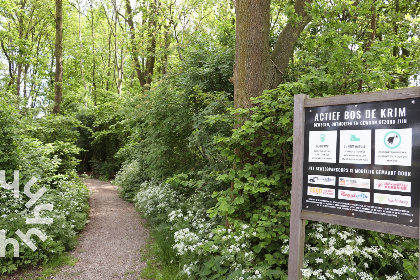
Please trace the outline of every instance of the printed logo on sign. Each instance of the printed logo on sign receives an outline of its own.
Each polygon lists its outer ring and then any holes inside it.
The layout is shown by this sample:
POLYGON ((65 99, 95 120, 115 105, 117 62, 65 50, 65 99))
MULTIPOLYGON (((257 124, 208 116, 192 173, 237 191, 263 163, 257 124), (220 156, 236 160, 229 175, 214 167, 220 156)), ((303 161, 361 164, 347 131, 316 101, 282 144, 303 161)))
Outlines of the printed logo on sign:
POLYGON ((370 179, 357 178, 339 177, 339 186, 349 187, 360 188, 370 189, 370 179))
POLYGON ((411 207, 411 197, 409 196, 392 195, 388 194, 375 193, 374 196, 374 203, 390 205, 397 206, 407 207, 411 207))
POLYGON ((348 200, 364 202, 370 202, 370 193, 368 192, 349 191, 345 190, 339 190, 338 200, 339 199, 348 200))
POLYGON ((374 182, 374 188, 378 190, 396 191, 399 192, 411 192, 411 182, 400 181, 380 180, 375 179, 374 182))
POLYGON ((337 131, 309 131, 309 147, 308 162, 317 162, 336 163, 337 131))
POLYGON ((339 163, 364 164, 371 164, 371 145, 372 131, 368 129, 369 130, 340 130, 339 159, 339 163))
MULTIPOLYGON (((6 257, 6 248, 10 243, 13 247, 14 257, 19 257, 19 245, 24 243, 33 251, 37 250, 37 247, 30 238, 35 235, 43 242, 48 238, 42 231, 37 228, 31 228, 24 234, 21 230, 17 230, 15 233, 23 242, 19 243, 15 238, 7 238, 5 229, 0 229, 0 257, 6 257)), ((26 225, 35 224, 53 224, 53 218, 42 218, 40 215, 41 211, 53 211, 53 204, 43 204, 41 205, 36 205, 33 210, 34 218, 26 218, 26 225)), ((31 193, 31 187, 36 183, 37 179, 33 177, 24 185, 24 193, 30 200, 24 205, 27 209, 31 208, 47 190, 45 187, 40 188, 36 193, 31 193)), ((13 190, 13 196, 16 198, 20 198, 19 181, 19 171, 15 170, 14 173, 14 181, 11 185, 7 183, 5 177, 5 171, 0 171, 0 186, 7 190, 13 190)))
POLYGON ((398 133, 394 131, 390 131, 385 135, 384 140, 385 146, 391 149, 397 148, 401 143, 401 135, 398 133))
POLYGON ((350 141, 356 141, 356 142, 360 141, 360 138, 355 135, 357 134, 351 134, 350 141))
POLYGON ((326 197, 331 198, 335 198, 335 189, 324 188, 314 187, 308 187, 308 191, 307 194, 313 196, 326 197))
POLYGON ((308 183, 324 185, 328 185, 335 186, 336 177, 334 176, 330 176, 312 175, 308 175, 308 183))
POLYGON ((387 129, 375 129, 375 164, 380 165, 384 165, 411 166, 412 162, 413 137, 412 128, 406 128, 402 129, 395 129, 391 130, 387 129))

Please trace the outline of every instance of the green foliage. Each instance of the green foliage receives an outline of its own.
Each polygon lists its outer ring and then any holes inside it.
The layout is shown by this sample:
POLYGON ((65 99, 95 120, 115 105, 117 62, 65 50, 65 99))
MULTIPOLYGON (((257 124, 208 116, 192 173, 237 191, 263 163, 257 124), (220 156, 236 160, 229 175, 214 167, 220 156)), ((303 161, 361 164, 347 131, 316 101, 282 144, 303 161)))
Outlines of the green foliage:
POLYGON ((377 2, 367 1, 350 3, 346 1, 337 1, 332 5, 326 2, 317 2, 312 4, 311 9, 312 20, 301 35, 293 60, 286 76, 288 81, 302 81, 311 87, 311 92, 323 95, 352 94, 358 92, 374 91, 378 89, 407 87, 410 83, 410 78, 419 73, 419 65, 420 53, 417 47, 418 39, 414 34, 419 34, 419 22, 415 19, 418 14, 417 8, 408 1, 381 1, 377 2), (373 27, 371 21, 375 22, 373 27))
MULTIPOLYGON (((134 180, 136 174, 145 168, 132 161, 121 176, 123 186, 133 181, 137 187, 130 190, 137 193, 136 206, 156 226, 170 229, 173 233, 172 248, 176 251, 182 274, 191 279, 287 279, 287 272, 290 207, 293 93, 308 90, 308 85, 302 82, 283 84, 278 89, 266 92, 254 101, 256 105, 249 109, 232 110, 229 116, 226 111, 212 102, 195 114, 199 124, 189 138, 189 143, 203 147, 210 143, 204 135, 210 132, 219 148, 219 152, 211 145, 205 149, 212 156, 204 157, 200 168, 192 169, 187 173, 179 173, 169 178, 165 185, 157 181, 142 184, 134 180), (231 127, 232 119, 240 120, 230 135, 223 130, 231 127), (232 164, 220 163, 221 159, 226 160, 232 164)), ((418 257, 415 253, 418 247, 417 241, 396 236, 315 223, 310 223, 306 243, 304 278, 309 279, 409 279, 415 275, 418 257)), ((171 252, 169 247, 166 252, 171 252)))
POLYGON ((114 183, 119 186, 118 190, 122 198, 132 201, 133 199, 140 189, 141 184, 145 181, 142 175, 143 171, 141 167, 139 162, 135 160, 129 162, 128 161, 123 164, 121 170, 117 174, 114 183))
POLYGON ((78 120, 71 116, 53 115, 48 115, 41 118, 36 118, 33 122, 29 127, 29 133, 34 137, 38 139, 44 143, 53 143, 59 141, 63 142, 74 143, 79 137, 78 128, 82 125, 78 120))
POLYGON ((36 170, 46 172, 37 176, 43 177, 54 185, 54 179, 58 179, 64 176, 75 176, 74 171, 80 160, 76 158, 80 151, 80 149, 76 144, 79 135, 78 128, 82 125, 78 120, 71 116, 48 115, 44 117, 36 119, 27 125, 27 133, 30 137, 26 139, 22 139, 22 152, 24 163, 28 169, 36 170), (38 158, 41 162, 31 167, 30 162, 38 158), (39 148, 35 149, 36 145, 39 148))
POLYGON ((154 178, 159 179, 170 177, 175 174, 186 173, 193 168, 197 169, 206 164, 215 151, 212 139, 216 134, 224 134, 228 132, 225 126, 201 126, 208 115, 224 109, 225 103, 228 102, 224 94, 209 94, 201 99, 191 95, 173 90, 167 87, 162 87, 136 100, 138 104, 128 116, 135 120, 131 142, 119 154, 129 154, 130 160, 135 160, 142 171, 141 177, 148 179, 154 178))
MULTIPOLYGON (((52 190, 49 185, 39 183, 33 187, 31 191, 35 191, 42 187, 46 187, 47 191, 38 201, 35 206, 50 203, 54 206, 53 211, 49 211, 47 217, 53 219, 53 223, 49 225, 36 225, 37 228, 46 234, 49 237, 43 242, 38 239, 35 242, 37 250, 33 251, 23 243, 20 243, 20 254, 19 258, 13 258, 13 247, 8 245, 5 258, 0 258, 0 276, 14 272, 20 267, 25 267, 47 262, 62 254, 66 250, 73 248, 77 244, 76 233, 83 229, 87 220, 88 200, 88 191, 85 185, 80 181, 73 180, 69 181, 61 180, 59 184, 52 190)), ((14 238, 20 240, 15 233, 19 229, 24 233, 35 226, 26 223, 26 218, 33 218, 33 208, 27 210, 25 204, 29 199, 20 194, 19 198, 15 198, 12 191, 6 190, 2 188, 0 191, 1 195, 0 201, 2 206, 0 225, 0 229, 7 230, 6 238, 14 238)))
POLYGON ((217 122, 207 120, 214 114, 226 115, 226 108, 231 105, 228 94, 222 93, 207 93, 199 92, 194 96, 187 96, 185 93, 158 91, 139 99, 135 99, 133 103, 142 105, 131 106, 132 110, 126 113, 133 126, 131 140, 124 148, 118 152, 117 156, 126 160, 115 181, 122 195, 128 199, 132 199, 134 195, 139 189, 140 184, 146 180, 170 178, 169 181, 174 189, 189 195, 198 189, 210 194, 220 187, 215 178, 219 169, 227 168, 227 162, 220 154, 212 138, 218 136, 225 136, 230 134, 230 124, 225 122, 217 122), (162 97, 163 101, 159 102, 162 97))
POLYGON ((153 93, 145 97, 144 104, 147 104, 142 114, 142 131, 145 135, 140 148, 145 149, 145 153, 140 158, 147 163, 146 174, 151 178, 157 178, 162 179, 178 173, 184 172, 190 169, 196 162, 196 156, 191 149, 188 148, 188 138, 192 130, 192 104, 189 96, 184 93, 173 91, 168 88, 164 88, 153 93))
POLYGON ((81 163, 77 166, 78 172, 87 172, 97 177, 102 177, 106 179, 113 178, 117 172, 121 167, 121 162, 118 157, 115 157, 120 148, 124 146, 130 133, 130 128, 124 118, 125 117, 124 106, 134 106, 128 102, 121 104, 114 102, 108 102, 92 108, 79 107, 74 116, 80 124, 76 127, 78 136, 76 143, 80 150, 78 157, 81 163))
MULTIPOLYGON (((274 278, 285 277, 288 256, 278 253, 278 249, 283 247, 289 235, 289 195, 291 179, 290 169, 291 163, 291 145, 293 96, 285 89, 278 89, 265 93, 261 98, 254 100, 256 106, 251 109, 232 110, 231 116, 243 121, 242 125, 234 129, 230 137, 216 137, 216 141, 221 147, 221 155, 233 163, 234 167, 226 170, 218 176, 218 180, 226 183, 225 190, 214 192, 213 196, 217 199, 217 203, 209 211, 212 218, 226 217, 228 231, 220 229, 213 231, 214 237, 210 239, 210 245, 218 240, 224 241, 232 234, 232 240, 242 240, 236 245, 250 250, 246 255, 242 252, 237 255, 228 254, 231 243, 214 243, 223 253, 204 260, 204 270, 197 268, 201 276, 205 275, 207 279, 222 277, 229 279, 238 276, 253 278, 257 278, 260 273, 265 277, 274 278), (221 261, 225 265, 223 270, 216 264, 221 261), (238 266, 244 270, 240 274, 237 270, 238 266)), ((224 121, 222 117, 212 117, 212 121, 224 121)), ((209 248, 204 248, 213 254, 217 253, 209 248)))
POLYGON ((213 194, 218 198, 218 204, 212 209, 211 214, 223 216, 227 215, 232 218, 232 222, 237 219, 251 221, 254 217, 251 209, 262 209, 256 205, 271 207, 271 203, 275 204, 279 201, 285 201, 284 204, 273 205, 275 210, 278 207, 282 208, 286 205, 288 200, 291 180, 290 168, 291 164, 292 132, 292 113, 293 97, 279 90, 268 92, 259 99, 255 101, 257 105, 251 109, 233 111, 237 118, 245 120, 242 126, 233 130, 232 137, 221 138, 217 140, 223 147, 222 154, 235 164, 234 168, 219 176, 219 179, 228 183, 233 182, 231 188, 225 191, 213 194))
POLYGON ((140 276, 145 279, 154 279, 159 280, 172 279, 177 280, 188 279, 179 273, 180 269, 177 262, 178 258, 175 251, 172 247, 174 243, 173 236, 173 232, 164 223, 162 225, 152 229, 149 233, 149 241, 142 251, 143 255, 143 259, 146 263, 146 267, 142 269, 140 276))
MULTIPOLYGON (((235 28, 234 8, 229 1, 160 1, 155 14, 150 14, 148 5, 133 9, 135 17, 150 20, 151 25, 136 22, 136 41, 144 67, 152 56, 156 63, 151 84, 140 88, 134 67, 128 32, 112 3, 105 1, 90 6, 68 5, 64 21, 67 34, 64 39, 64 96, 61 116, 39 116, 38 112, 48 112, 53 98, 53 51, 53 17, 41 6, 50 7, 46 0, 29 0, 24 8, 16 1, 0 2, 0 10, 5 28, 0 33, 2 44, 0 115, 0 170, 5 169, 10 180, 13 169, 21 169, 21 181, 37 176, 39 186, 46 186, 58 210, 72 207, 59 192, 74 193, 74 168, 101 178, 115 178, 122 196, 134 201, 155 228, 158 258, 167 266, 171 260, 179 263, 180 277, 204 279, 286 279, 291 175, 293 94, 303 93, 317 97, 407 86, 418 76, 420 62, 418 6, 411 1, 341 1, 312 3, 309 12, 313 18, 300 37, 285 75, 286 83, 256 99, 254 108, 231 110, 233 85, 229 80, 233 71, 235 28), (17 97, 17 69, 21 69, 20 90, 17 97), (150 47, 156 43, 156 52, 150 47)), ((307 236, 307 278, 318 278, 352 263, 356 270, 333 276, 361 278, 359 273, 383 279, 385 275, 408 278, 417 276, 417 248, 412 241, 375 233, 336 228, 335 232, 315 224, 307 236), (336 241, 333 253, 320 255, 332 246, 324 239, 336 241), (342 239, 343 232, 351 232, 353 239, 342 239), (368 248, 365 253, 355 250, 359 245, 368 248), (343 253, 348 245, 352 250, 350 256, 343 253), (371 257, 366 268, 362 260, 371 257), (378 252, 368 250, 377 245, 378 252), (384 262, 373 260, 379 256, 384 262)), ((57 215, 58 227, 49 228, 52 236, 38 253, 26 253, 24 260, 31 263, 42 262, 50 258, 47 247, 59 252, 73 245, 75 231, 67 230, 67 224, 81 230, 86 218, 85 214, 57 215)), ((276 38, 288 19, 293 17, 293 3, 272 0, 270 46, 274 47, 276 38)), ((22 211, 22 201, 2 199, 3 204, 14 211, 22 211)), ((6 224, 11 230, 24 225, 16 213, 6 219, 16 219, 16 225, 6 224)), ((21 263, 8 259, 7 270, 12 271, 21 263)), ((157 273, 154 278, 175 278, 157 273)))
POLYGON ((174 78, 174 83, 182 90, 189 94, 194 93, 194 89, 199 89, 205 92, 219 92, 217 91, 233 92, 233 84, 228 80, 231 79, 234 60, 234 49, 230 47, 220 46, 212 42, 208 42, 208 39, 204 38, 200 42, 186 50, 185 57, 181 62, 180 69, 180 74, 174 78))
POLYGON ((17 167, 18 163, 17 141, 18 135, 18 127, 20 124, 17 113, 16 109, 12 106, 4 99, 0 97, 0 170, 13 170, 17 167))
POLYGON ((145 218, 147 218, 153 223, 159 224, 164 222, 166 220, 168 213, 170 213, 172 209, 175 209, 181 200, 180 195, 172 191, 167 184, 157 184, 153 182, 145 182, 141 184, 134 200, 137 208, 141 211, 145 218))
POLYGON ((37 228, 47 235, 47 239, 43 242, 37 238, 33 238, 38 250, 34 251, 20 241, 19 258, 13 257, 13 247, 9 245, 6 251, 6 257, 0 258, 0 275, 7 275, 21 268, 44 263, 50 261, 76 245, 76 233, 83 229, 87 220, 88 200, 88 192, 86 186, 76 177, 75 168, 78 163, 76 156, 79 152, 79 148, 75 144, 78 135, 77 128, 79 122, 73 118, 64 116, 46 116, 42 118, 31 119, 18 114, 17 110, 13 106, 2 103, 0 111, 0 127, 2 131, 0 138, 1 159, 0 170, 6 170, 6 182, 14 182, 13 170, 19 170, 20 196, 16 198, 11 190, 0 187, 0 230, 6 230, 6 238, 12 238, 20 240, 15 231, 20 230, 25 233, 32 228, 37 228), (37 182, 31 189, 31 193, 35 193, 44 186, 46 190, 37 203, 28 209, 25 204, 30 199, 23 194, 24 185, 33 177, 37 178, 37 182), (43 211, 42 216, 54 219, 52 224, 27 224, 26 219, 34 217, 34 207, 44 204, 53 204, 53 210, 43 211))

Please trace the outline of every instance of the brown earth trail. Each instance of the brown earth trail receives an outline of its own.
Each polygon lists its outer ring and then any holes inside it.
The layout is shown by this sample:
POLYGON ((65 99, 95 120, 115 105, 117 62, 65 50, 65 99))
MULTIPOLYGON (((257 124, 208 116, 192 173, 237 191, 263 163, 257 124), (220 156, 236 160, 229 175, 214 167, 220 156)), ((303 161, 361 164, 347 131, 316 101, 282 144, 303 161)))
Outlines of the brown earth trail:
POLYGON ((78 247, 71 253, 78 261, 75 266, 66 266, 55 276, 50 278, 56 280, 69 279, 73 280, 80 279, 86 280, 107 279, 139 279, 140 270, 145 267, 145 263, 141 261, 141 250, 147 241, 148 235, 147 229, 142 226, 143 221, 133 205, 130 203, 121 199, 118 195, 117 188, 109 183, 91 179, 84 181, 92 193, 90 200, 90 222, 86 227, 80 237, 78 247))

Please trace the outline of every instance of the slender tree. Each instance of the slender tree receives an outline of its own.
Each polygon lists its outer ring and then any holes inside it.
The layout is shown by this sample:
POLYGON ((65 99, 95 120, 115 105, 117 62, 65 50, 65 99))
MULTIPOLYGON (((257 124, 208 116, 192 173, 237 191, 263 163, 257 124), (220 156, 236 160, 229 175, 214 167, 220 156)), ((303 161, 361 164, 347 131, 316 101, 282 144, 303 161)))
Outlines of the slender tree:
POLYGON ((135 28, 133 18, 134 17, 131 5, 130 0, 126 0, 126 10, 127 18, 126 16, 127 23, 129 27, 131 46, 131 54, 133 61, 136 74, 141 86, 144 86, 151 83, 156 60, 155 58, 156 46, 156 35, 157 21, 156 21, 158 1, 154 0, 149 3, 149 7, 145 4, 145 9, 148 8, 148 13, 143 13, 143 23, 147 25, 147 35, 146 42, 147 46, 146 48, 147 54, 143 57, 141 63, 139 57, 140 53, 137 45, 135 28))
POLYGON ((55 85, 54 83, 55 94, 53 112, 53 114, 57 114, 60 112, 60 108, 62 100, 62 83, 63 73, 62 54, 62 50, 63 28, 63 17, 62 4, 62 0, 56 0, 56 29, 55 52, 56 67, 55 74, 55 85))

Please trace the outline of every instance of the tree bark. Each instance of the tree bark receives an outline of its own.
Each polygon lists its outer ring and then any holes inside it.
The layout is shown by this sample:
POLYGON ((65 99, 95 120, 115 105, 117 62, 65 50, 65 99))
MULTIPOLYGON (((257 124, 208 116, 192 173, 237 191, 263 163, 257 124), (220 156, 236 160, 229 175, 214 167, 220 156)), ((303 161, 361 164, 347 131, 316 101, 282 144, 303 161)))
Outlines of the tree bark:
POLYGON ((83 72, 84 67, 83 48, 83 44, 81 28, 81 1, 79 0, 78 3, 78 19, 79 37, 79 46, 81 55, 80 64, 80 69, 81 77, 84 87, 86 93, 87 91, 87 85, 84 76, 84 70, 83 72))
POLYGON ((286 70, 289 63, 290 58, 292 57, 295 45, 301 33, 309 22, 310 22, 311 18, 307 13, 305 9, 306 5, 311 3, 313 0, 296 0, 294 7, 295 11, 295 15, 300 19, 296 21, 293 19, 288 22, 278 37, 273 51, 270 58, 271 66, 270 74, 268 77, 267 84, 265 89, 273 89, 277 87, 283 80, 284 74, 286 70))
POLYGON ((95 42, 95 38, 94 19, 93 0, 90 1, 91 17, 91 27, 92 47, 92 88, 92 92, 94 104, 94 106, 97 106, 97 88, 95 76, 96 76, 96 59, 95 42))
MULTIPOLYGON (((148 21, 148 30, 147 34, 148 38, 146 60, 143 56, 141 65, 140 63, 139 56, 139 51, 136 45, 136 40, 135 29, 133 19, 133 15, 130 0, 126 0, 127 23, 129 27, 131 44, 132 51, 131 51, 133 59, 136 74, 141 86, 143 87, 151 84, 156 60, 156 39, 157 19, 158 1, 152 1, 150 5, 151 10, 147 13, 147 18, 142 18, 144 22, 148 21)), ((144 13, 143 15, 144 17, 146 16, 144 13)))
MULTIPOLYGON (((19 42, 18 47, 18 54, 20 59, 16 61, 17 65, 16 84, 16 95, 19 99, 20 95, 21 83, 22 69, 23 65, 22 64, 22 59, 24 55, 22 47, 19 42)), ((18 13, 18 28, 19 40, 23 40, 24 38, 24 16, 25 15, 18 13)), ((26 1, 21 1, 20 6, 21 9, 24 10, 26 5, 26 1)))
POLYGON ((311 18, 306 11, 306 6, 312 2, 312 0, 296 0, 294 6, 295 12, 295 16, 290 19, 278 37, 273 51, 270 54, 269 43, 270 21, 270 0, 236 0, 236 52, 233 81, 234 85, 234 104, 235 108, 248 108, 253 106, 250 98, 258 96, 262 94, 263 90, 274 89, 283 81, 284 75, 294 50, 295 45, 301 33, 309 22, 311 18))
POLYGON ((143 86, 146 84, 146 80, 142 71, 142 68, 139 61, 138 56, 139 53, 136 44, 135 30, 134 26, 132 10, 130 2, 130 0, 126 0, 126 4, 127 22, 129 26, 130 33, 131 49, 131 53, 133 58, 134 66, 136 74, 141 86, 143 86))
POLYGON ((150 85, 152 81, 152 77, 156 60, 155 54, 156 52, 156 38, 155 34, 157 30, 157 18, 158 6, 158 2, 159 1, 155 0, 151 3, 151 10, 149 16, 148 32, 148 36, 150 41, 150 44, 147 49, 147 58, 145 71, 146 71, 145 75, 147 84, 150 85))
POLYGON ((56 63, 55 78, 55 85, 54 83, 55 94, 53 114, 57 114, 60 112, 60 108, 62 100, 62 80, 63 76, 62 53, 62 48, 63 26, 63 19, 62 4, 62 0, 56 0, 56 29, 55 52, 56 63))
POLYGON ((270 20, 270 0, 238 0, 236 3, 236 49, 233 82, 234 82, 234 104, 235 108, 247 108, 252 106, 251 98, 261 95, 265 87, 266 76, 269 70, 269 42, 270 20))

